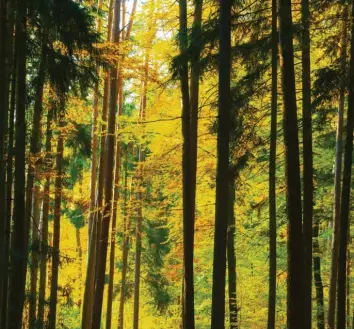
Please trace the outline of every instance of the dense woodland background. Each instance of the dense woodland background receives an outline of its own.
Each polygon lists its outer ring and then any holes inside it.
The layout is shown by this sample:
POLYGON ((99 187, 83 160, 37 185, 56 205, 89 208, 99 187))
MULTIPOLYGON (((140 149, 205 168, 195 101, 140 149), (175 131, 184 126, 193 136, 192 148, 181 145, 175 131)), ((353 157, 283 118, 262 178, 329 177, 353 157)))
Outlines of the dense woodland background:
POLYGON ((353 147, 354 107, 354 4, 347 0, 159 0, 0 0, 0 329, 43 328, 224 329, 312 329, 354 329, 354 281, 353 260, 351 176, 353 147))

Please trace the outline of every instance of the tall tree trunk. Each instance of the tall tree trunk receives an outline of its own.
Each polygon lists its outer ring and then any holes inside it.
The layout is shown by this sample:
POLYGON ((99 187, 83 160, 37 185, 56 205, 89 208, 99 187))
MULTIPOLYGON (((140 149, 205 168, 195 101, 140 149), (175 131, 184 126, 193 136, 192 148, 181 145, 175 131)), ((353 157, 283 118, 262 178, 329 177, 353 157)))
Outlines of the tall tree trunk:
POLYGON ((56 161, 55 195, 54 205, 53 236, 52 268, 52 274, 50 294, 50 305, 48 319, 48 329, 55 329, 56 327, 57 299, 60 257, 60 228, 61 212, 62 190, 63 161, 64 141, 64 135, 63 131, 64 123, 64 100, 60 99, 59 118, 59 134, 57 146, 56 161))
MULTIPOLYGON (((116 146, 115 174, 114 181, 114 192, 113 201, 112 220, 111 239, 110 243, 111 247, 110 255, 109 268, 109 276, 108 293, 107 302, 106 325, 106 329, 111 329, 112 313, 113 293, 113 289, 115 266, 115 251, 116 233, 117 235, 116 229, 117 213, 119 197, 119 182, 120 172, 121 156, 121 152, 120 141, 117 139, 116 146)), ((123 93, 119 93, 120 98, 123 93)), ((123 114, 119 110, 119 115, 123 114)), ((119 103, 121 102, 119 99, 119 103)))
POLYGON ((118 329, 123 329, 124 321, 124 308, 126 285, 126 277, 128 265, 129 240, 129 225, 128 221, 129 221, 127 208, 128 194, 128 183, 127 185, 128 177, 128 148, 127 146, 125 157, 125 167, 124 190, 124 204, 123 208, 124 212, 123 231, 123 236, 122 259, 122 267, 120 295, 119 309, 118 322, 118 329))
POLYGON ((231 104, 230 85, 231 79, 230 75, 231 69, 231 8, 232 2, 229 0, 224 0, 220 2, 220 34, 219 75, 219 106, 218 117, 217 140, 217 166, 216 189, 216 201, 215 224, 213 273, 212 302, 211 329, 224 329, 225 325, 224 321, 225 315, 225 285, 226 263, 227 218, 229 201, 228 198, 228 185, 229 179, 228 175, 229 161, 229 143, 230 121, 230 110, 231 104))
MULTIPOLYGON (((5 145, 7 126, 8 109, 5 104, 6 92, 6 88, 5 88, 7 76, 6 75, 6 55, 7 23, 6 25, 7 17, 7 1, 1 0, 0 3, 0 209, 5 209, 6 203, 5 197, 6 195, 6 167, 5 154, 6 152, 5 145)), ((0 211, 0 266, 3 267, 5 262, 4 255, 4 246, 6 215, 5 211, 0 211)), ((2 303, 2 283, 5 279, 3 271, 0 271, 0 307, 2 303)))
POLYGON ((270 152, 269 165, 269 282, 268 305, 268 318, 267 329, 275 329, 276 305, 276 280, 277 260, 276 239, 277 241, 276 212, 276 155, 277 133, 277 96, 278 82, 277 78, 278 64, 278 44, 279 42, 278 37, 277 22, 278 10, 277 6, 278 0, 272 0, 272 77, 271 112, 270 152))
POLYGON ((28 249, 26 243, 28 239, 28 228, 25 221, 25 176, 26 128, 26 44, 26 2, 17 2, 16 33, 17 65, 17 77, 16 120, 15 174, 14 195, 14 209, 13 220, 14 224, 11 239, 12 248, 11 259, 11 267, 9 292, 8 329, 20 329, 22 324, 22 316, 24 304, 25 292, 26 271, 28 254, 28 249))
MULTIPOLYGON (((32 214, 32 198, 34 194, 34 188, 33 190, 37 170, 38 154, 40 151, 40 138, 41 130, 40 126, 42 114, 43 102, 43 93, 45 78, 46 57, 45 42, 43 39, 43 44, 40 64, 38 72, 36 90, 36 94, 33 117, 30 145, 29 166, 27 177, 26 194, 26 219, 27 225, 30 225, 32 214)), ((31 328, 34 328, 36 320, 36 305, 37 300, 36 296, 37 284, 37 269, 33 267, 37 265, 37 249, 32 247, 37 243, 38 233, 38 222, 36 223, 33 219, 32 230, 32 246, 31 257, 32 261, 31 278, 30 302, 29 313, 29 324, 31 328)))
POLYGON ((304 313, 304 329, 312 329, 312 240, 313 204, 313 161, 312 138, 312 121, 311 98, 311 76, 310 53, 310 15, 309 0, 302 0, 302 86, 303 140, 303 189, 304 193, 303 204, 303 220, 304 252, 305 250, 303 281, 304 297, 303 301, 304 313))
POLYGON ((317 316, 317 329, 324 329, 325 327, 324 302, 323 286, 321 274, 321 265, 320 248, 318 239, 319 235, 319 226, 318 219, 314 220, 313 235, 313 261, 314 281, 316 292, 317 316))
POLYGON ((235 240, 236 225, 235 220, 235 213, 234 209, 235 203, 235 182, 233 178, 229 183, 229 203, 228 224, 227 247, 228 276, 229 300, 229 307, 230 329, 236 329, 239 327, 238 322, 237 293, 236 272, 236 263, 235 240))
MULTIPOLYGON (((7 150, 7 169, 6 202, 6 215, 4 243, 4 270, 3 274, 5 279, 2 281, 1 304, 1 318, 0 327, 6 328, 7 324, 8 297, 9 281, 9 262, 10 242, 11 220, 12 216, 13 180, 13 168, 14 146, 14 138, 15 130, 14 132, 15 118, 16 94, 16 61, 14 60, 12 65, 11 96, 9 115, 8 147, 7 150)), ((16 58, 16 51, 14 48, 13 57, 16 58)))
POLYGON ((282 86, 284 110, 283 119, 285 151, 287 208, 288 220, 288 264, 287 297, 287 321, 288 329, 295 329, 304 328, 304 302, 303 283, 304 263, 304 249, 302 227, 302 212, 299 152, 297 112, 295 84, 294 59, 291 0, 280 0, 279 4, 280 32, 281 53, 283 61, 282 70, 282 86))
MULTIPOLYGON (((141 259, 142 237, 142 221, 143 217, 142 208, 142 194, 141 190, 142 186, 142 168, 139 168, 139 178, 137 198, 137 204, 138 202, 137 211, 136 236, 135 266, 134 291, 134 301, 133 324, 133 329, 139 329, 139 321, 140 299, 140 291, 141 259)), ((138 155, 139 161, 139 166, 141 167, 144 160, 144 153, 139 145, 138 155)))
POLYGON ((127 28, 127 32, 125 37, 128 41, 130 38, 131 33, 134 20, 136 11, 137 4, 137 0, 134 0, 132 7, 131 15, 130 17, 129 24, 127 28))
POLYGON ((335 325, 336 297, 339 248, 340 216, 340 205, 341 183, 342 172, 343 134, 344 109, 345 99, 346 81, 345 76, 347 52, 348 34, 348 4, 343 3, 341 42, 340 61, 341 69, 341 73, 339 93, 338 118, 337 121, 336 148, 335 168, 334 189, 334 199, 333 228, 332 250, 331 267, 328 308, 327 324, 329 329, 334 329, 335 325))
MULTIPOLYGON (((103 103, 102 116, 101 131, 100 150, 101 150, 99 166, 99 178, 97 192, 97 198, 95 206, 95 212, 93 213, 92 236, 90 239, 86 276, 84 298, 82 316, 82 329, 89 329, 91 326, 93 307, 95 283, 95 275, 97 267, 97 260, 96 258, 98 250, 98 242, 99 240, 98 235, 100 231, 103 197, 103 191, 105 175, 105 163, 106 155, 105 151, 106 129, 107 113, 109 97, 109 72, 107 69, 105 73, 103 97, 103 103)), ((113 21, 113 8, 114 0, 110 0, 109 8, 107 40, 111 41, 111 33, 113 21)))
MULTIPOLYGON (((101 234, 99 236, 98 264, 96 276, 95 294, 94 298, 92 322, 91 328, 95 329, 100 327, 104 287, 107 252, 109 231, 109 227, 112 213, 112 194, 113 180, 114 158, 115 132, 115 111, 117 104, 117 83, 118 75, 117 64, 111 69, 110 80, 110 99, 108 121, 108 128, 106 140, 106 168, 105 191, 105 199, 103 211, 101 234)), ((112 36, 112 42, 119 44, 121 0, 115 0, 114 21, 112 36)))
MULTIPOLYGON (((179 0, 179 41, 180 53, 183 55, 184 61, 180 66, 180 73, 179 71, 182 100, 182 124, 183 146, 182 162, 183 184, 183 272, 184 276, 183 291, 183 324, 184 328, 195 329, 194 308, 194 271, 193 267, 194 221, 194 213, 192 189, 189 184, 194 185, 194 181, 192 181, 192 159, 196 156, 195 152, 191 154, 191 113, 188 74, 188 61, 185 54, 188 48, 187 21, 187 0, 179 0)), ((194 101, 198 101, 198 97, 194 101)))
POLYGON ((52 148, 51 144, 52 136, 52 124, 54 109, 49 108, 47 117, 46 134, 45 157, 45 170, 46 170, 44 187, 43 194, 42 219, 41 244, 40 267, 39 297, 38 298, 38 322, 39 328, 44 328, 44 313, 46 301, 45 296, 46 289, 47 269, 47 259, 49 242, 48 235, 48 219, 49 215, 50 195, 51 172, 52 166, 52 158, 51 154, 52 148))
MULTIPOLYGON (((93 101, 92 118, 92 130, 91 135, 92 139, 91 148, 92 153, 91 166, 90 189, 90 208, 88 224, 89 233, 88 240, 88 248, 90 248, 90 243, 93 232, 93 224, 95 216, 96 196, 96 189, 97 167, 98 139, 97 131, 98 129, 98 117, 99 95, 99 82, 95 82, 93 101)), ((101 34, 102 22, 99 14, 98 16, 97 23, 97 32, 101 34)), ((102 1, 100 0, 97 9, 99 13, 102 8, 102 1)))
MULTIPOLYGON (((347 124, 344 160, 343 183, 341 200, 340 223, 339 255, 338 262, 338 278, 337 309, 337 329, 344 329, 346 324, 346 267, 347 245, 348 236, 349 216, 350 195, 351 181, 352 151, 353 153, 353 137, 354 115, 354 36, 354 28, 353 15, 352 18, 352 25, 351 29, 352 33, 350 56, 350 67, 349 90, 348 105, 347 124)), ((353 1, 352 10, 352 16, 354 13, 354 3, 353 1)))

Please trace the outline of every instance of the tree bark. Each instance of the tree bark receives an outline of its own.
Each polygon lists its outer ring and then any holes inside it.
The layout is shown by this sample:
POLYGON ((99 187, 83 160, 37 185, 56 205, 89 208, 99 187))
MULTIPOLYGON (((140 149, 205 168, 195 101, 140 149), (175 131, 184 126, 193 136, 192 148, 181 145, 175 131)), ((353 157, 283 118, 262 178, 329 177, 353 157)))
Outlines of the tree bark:
POLYGON ((11 258, 11 267, 9 292, 8 329, 20 329, 22 324, 22 316, 24 304, 25 292, 26 271, 28 254, 28 249, 26 243, 28 239, 28 227, 25 221, 25 163, 26 141, 25 137, 26 133, 26 2, 18 2, 17 7, 16 30, 17 68, 17 77, 16 118, 16 136, 15 159, 15 169, 14 200, 13 229, 11 239, 11 245, 12 249, 11 258))
POLYGON ((219 106, 218 117, 217 140, 217 165, 216 188, 216 201, 215 224, 213 273, 212 302, 211 329, 224 329, 225 325, 224 321, 225 317, 225 285, 226 263, 227 218, 229 202, 228 199, 228 187, 229 179, 228 175, 229 161, 229 143, 230 121, 231 96, 230 94, 231 72, 231 10, 232 2, 229 0, 222 0, 220 3, 220 37, 219 66, 219 106))
MULTIPOLYGON (((32 199, 35 193, 34 186, 38 163, 38 158, 40 150, 40 140, 41 130, 40 126, 42 114, 43 102, 43 92, 45 79, 46 61, 45 41, 43 41, 41 60, 38 72, 36 90, 36 96, 35 100, 31 135, 30 146, 29 164, 27 177, 26 194, 26 223, 30 226, 32 214, 32 199)), ((29 316, 29 322, 30 328, 34 328, 36 320, 36 314, 37 296, 36 292, 37 288, 37 267, 38 263, 37 252, 37 248, 33 248, 38 242, 38 222, 35 222, 33 213, 32 236, 32 246, 31 257, 32 263, 30 285, 31 286, 30 293, 29 316)), ((33 210, 35 208, 33 202, 33 210)))
POLYGON ((235 221, 235 213, 234 209, 235 203, 235 183, 233 177, 229 184, 229 205, 228 224, 227 247, 228 276, 229 298, 229 309, 230 329, 239 329, 238 318, 237 295, 236 270, 236 264, 235 241, 236 224, 235 221))
MULTIPOLYGON (((12 213, 13 183, 13 169, 14 147, 14 138, 15 130, 14 132, 15 118, 16 94, 16 74, 17 68, 15 59, 12 64, 11 97, 9 115, 8 143, 7 154, 7 161, 6 204, 6 218, 4 235, 4 268, 3 277, 6 278, 2 281, 1 302, 1 318, 0 327, 6 328, 7 322, 8 301, 9 283, 9 271, 10 233, 12 213)), ((14 48, 13 53, 14 60, 17 56, 16 51, 14 48)))
MULTIPOLYGON (((338 287, 337 296, 337 329, 344 329, 346 324, 346 263, 348 234, 349 218, 350 191, 351 185, 351 171, 352 161, 353 143, 354 109, 354 28, 354 23, 353 20, 351 29, 352 33, 350 56, 350 67, 349 90, 348 105, 347 124, 344 160, 343 183, 342 190, 341 202, 340 221, 340 234, 339 247, 338 270, 338 274, 337 283, 338 287)), ((352 14, 354 14, 354 2, 352 8, 352 14)))
POLYGON ((348 35, 348 4, 343 3, 341 42, 340 58, 341 72, 339 95, 338 116, 337 123, 336 146, 335 168, 334 187, 334 202, 333 225, 332 251, 330 284, 329 288, 327 324, 329 329, 334 329, 335 325, 336 298, 339 246, 340 218, 340 205, 341 183, 342 171, 343 145, 343 133, 344 111, 346 83, 345 74, 346 66, 348 35))
POLYGON ((39 329, 44 327, 44 312, 46 303, 45 294, 46 290, 47 268, 47 259, 49 242, 48 237, 48 219, 49 215, 50 195, 51 174, 52 164, 52 154, 51 156, 52 148, 51 144, 52 138, 52 124, 54 109, 50 108, 48 110, 46 130, 45 161, 45 167, 46 173, 43 194, 42 219, 41 244, 40 267, 40 280, 39 285, 38 308, 38 321, 39 329))
POLYGON ((127 184, 128 178, 128 146, 126 150, 125 161, 125 167, 124 190, 124 211, 123 232, 123 236, 122 259, 122 273, 121 282, 120 297, 119 308, 118 325, 118 329, 123 329, 124 321, 124 307, 125 297, 126 277, 128 265, 129 240, 129 220, 127 208, 128 196, 128 188, 127 184))
POLYGON ((276 239, 277 241, 276 200, 276 155, 277 133, 277 94, 278 84, 277 80, 278 64, 278 31, 277 27, 278 5, 277 6, 278 0, 272 0, 272 77, 271 112, 270 152, 269 165, 269 282, 268 305, 268 318, 267 329, 275 329, 276 305, 276 280, 277 260, 276 239))
POLYGON ((311 97, 311 75, 310 52, 310 15, 309 0, 302 0, 302 87, 303 141, 303 190, 304 194, 303 203, 303 229, 305 257, 304 262, 303 284, 304 294, 303 304, 304 310, 304 329, 312 329, 312 238, 313 230, 312 226, 313 218, 313 159, 312 136, 312 120, 311 97))
POLYGON ((318 239, 319 235, 319 226, 318 219, 314 220, 313 237, 313 261, 314 281, 316 292, 317 316, 317 329, 324 329, 325 327, 324 301, 323 285, 322 281, 321 272, 321 265, 320 248, 318 239))
MULTIPOLYGON (((183 145, 182 162, 183 184, 183 272, 184 276, 183 293, 183 324, 184 328, 195 329, 194 308, 194 278, 193 259, 194 237, 194 213, 192 189, 190 185, 195 185, 192 179, 192 162, 196 154, 192 153, 191 128, 191 112, 188 75, 188 61, 186 55, 188 47, 187 16, 187 0, 179 0, 179 46, 183 61, 180 66, 179 73, 182 98, 182 125, 183 145)), ((198 101, 198 97, 195 97, 194 102, 198 101)))
POLYGON ((291 0, 280 0, 279 6, 281 55, 283 60, 282 71, 282 84, 284 111, 283 116, 284 140, 285 145, 286 183, 288 225, 288 267, 287 298, 287 321, 288 329, 295 329, 304 328, 304 292, 303 288, 304 258, 304 248, 302 226, 302 215, 300 171, 298 129, 295 82, 293 38, 291 4, 291 0))
POLYGON ((59 134, 57 147, 56 160, 55 196, 54 205, 53 241, 52 264, 52 273, 50 295, 50 305, 48 319, 48 329, 56 329, 57 298, 60 256, 60 229, 61 211, 62 189, 63 163, 64 139, 63 126, 64 128, 64 100, 60 99, 59 118, 59 134))
MULTIPOLYGON (((92 323, 91 328, 95 329, 100 327, 104 287, 106 261, 107 257, 107 253, 109 229, 112 211, 112 194, 113 180, 114 158, 115 132, 115 111, 117 104, 117 83, 118 75, 117 64, 111 69, 110 80, 110 98, 108 122, 108 128, 106 140, 106 167, 105 190, 105 201, 103 211, 101 234, 99 236, 99 249, 97 254, 98 264, 96 276, 96 282, 93 308, 92 323)), ((112 36, 112 42, 117 43, 119 42, 120 28, 120 21, 121 1, 119 0, 115 0, 114 21, 112 36)))
MULTIPOLYGON (((105 151, 106 129, 107 113, 109 97, 109 71, 106 69, 105 73, 103 97, 103 104, 102 115, 100 149, 101 151, 99 166, 99 178, 97 190, 97 199, 95 205, 95 211, 93 214, 92 232, 92 236, 90 239, 86 276, 84 298, 82 316, 82 329, 89 329, 91 326, 93 307, 95 283, 95 277, 97 266, 97 261, 96 257, 98 252, 98 248, 100 228, 103 198, 103 192, 105 173, 105 163, 106 155, 105 151)), ((111 33, 113 21, 113 6, 114 0, 110 0, 108 20, 108 25, 107 40, 111 41, 111 33)))

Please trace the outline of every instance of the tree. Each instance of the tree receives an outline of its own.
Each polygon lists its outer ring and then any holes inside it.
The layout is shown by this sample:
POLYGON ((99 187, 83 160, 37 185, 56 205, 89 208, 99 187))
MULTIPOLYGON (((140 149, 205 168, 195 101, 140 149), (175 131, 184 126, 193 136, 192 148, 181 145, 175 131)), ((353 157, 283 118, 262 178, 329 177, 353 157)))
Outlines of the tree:
POLYGON ((26 129, 26 36, 26 3, 17 2, 16 31, 17 67, 17 81, 16 116, 15 161, 14 208, 13 221, 14 225, 11 237, 11 261, 9 290, 8 329, 20 329, 22 325, 22 313, 24 304, 25 292, 26 271, 28 252, 26 245, 28 228, 25 218, 25 157, 26 145, 25 141, 26 129))
POLYGON ((59 96, 60 98, 59 102, 60 102, 58 110, 59 112, 58 126, 59 132, 56 154, 56 170, 55 187, 54 210, 53 237, 52 269, 51 271, 52 275, 50 294, 50 305, 48 319, 48 329, 55 329, 56 327, 57 299, 60 257, 60 228, 61 212, 62 190, 63 168, 64 137, 65 117, 64 113, 65 103, 63 96, 59 96))
POLYGON ((277 21, 278 11, 277 0, 272 0, 272 79, 271 112, 270 152, 269 165, 269 254, 269 284, 268 307, 268 329, 275 329, 275 318, 276 312, 275 308, 276 304, 276 281, 277 259, 276 243, 277 237, 276 204, 276 152, 277 130, 277 90, 278 82, 277 78, 278 68, 278 45, 279 41, 278 38, 277 21))
POLYGON ((213 275, 212 300, 211 329, 223 329, 225 326, 224 322, 225 314, 225 285, 226 263, 226 251, 228 200, 228 187, 229 179, 228 175, 229 161, 229 142, 230 120, 230 106, 231 54, 231 8, 232 2, 229 0, 220 1, 220 23, 219 79, 219 102, 217 136, 217 166, 216 189, 216 202, 215 225, 214 248, 213 275))
POLYGON ((291 4, 291 0, 280 0, 279 5, 280 33, 281 54, 283 62, 282 69, 282 88, 284 109, 283 114, 284 142, 285 146, 286 184, 288 227, 288 262, 287 295, 287 324, 289 329, 303 328, 304 324, 304 295, 302 274, 304 267, 304 248, 302 228, 301 193, 299 153, 298 128, 297 123, 297 111, 295 85, 294 60, 291 4))
MULTIPOLYGON (((108 119, 108 126, 106 142, 106 159, 107 157, 105 172, 106 170, 105 185, 105 200, 103 209, 102 224, 101 232, 99 236, 99 248, 97 252, 97 258, 98 262, 96 276, 95 294, 94 299, 92 320, 91 329, 98 328, 100 325, 102 310, 103 295, 108 242, 109 226, 111 218, 112 204, 113 203, 112 196, 114 157, 115 133, 115 111, 117 104, 117 96, 118 92, 117 87, 118 73, 117 64, 111 69, 110 76, 110 97, 108 119)), ((112 42, 119 43, 120 31, 120 20, 121 4, 120 0, 116 0, 114 11, 114 22, 112 34, 112 42)))
MULTIPOLYGON (((340 235, 338 264, 337 311, 337 329, 344 329, 346 325, 346 282, 347 278, 346 275, 347 253, 348 236, 349 216, 350 193, 351 185, 351 172, 353 147, 354 111, 354 104, 353 100, 354 94, 354 39, 353 36, 351 40, 350 57, 349 84, 348 106, 346 136, 344 154, 343 184, 342 189, 341 203, 340 220, 340 235)), ((351 27, 352 35, 354 35, 354 22, 351 27)), ((352 8, 352 16, 354 13, 354 2, 352 8)))
POLYGON ((348 35, 348 5, 343 3, 341 38, 340 60, 342 73, 340 79, 339 94, 338 115, 337 124, 336 147, 335 169, 334 190, 334 201, 333 224, 332 254, 331 265, 331 270, 328 307, 327 324, 330 329, 334 329, 335 325, 335 319, 336 301, 338 262, 339 243, 340 221, 340 203, 341 187, 343 148, 342 144, 343 142, 343 132, 344 110, 346 83, 345 73, 346 66, 348 35))
POLYGON ((51 155, 52 149, 52 125, 54 110, 54 108, 49 108, 47 115, 46 132, 45 155, 45 160, 44 167, 47 173, 45 176, 45 182, 43 192, 42 219, 41 243, 40 266, 39 294, 38 299, 38 314, 37 321, 41 329, 44 325, 44 314, 46 301, 45 294, 46 290, 47 270, 47 259, 49 243, 48 242, 48 223, 50 200, 50 193, 51 177, 50 177, 52 165, 52 159, 51 155))
POLYGON ((311 77, 310 54, 310 9, 308 0, 302 0, 302 88, 302 103, 303 139, 303 189, 304 193, 303 210, 303 230, 305 254, 304 265, 305 276, 303 281, 304 297, 303 303, 304 305, 304 329, 312 329, 312 238, 313 230, 312 226, 313 220, 313 162, 312 139, 312 121, 311 98, 311 77))

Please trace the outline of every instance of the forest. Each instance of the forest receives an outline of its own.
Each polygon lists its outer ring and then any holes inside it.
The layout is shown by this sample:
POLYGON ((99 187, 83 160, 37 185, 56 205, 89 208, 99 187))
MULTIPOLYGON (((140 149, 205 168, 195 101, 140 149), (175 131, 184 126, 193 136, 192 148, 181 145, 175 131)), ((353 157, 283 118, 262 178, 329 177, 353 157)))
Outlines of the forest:
POLYGON ((352 176, 354 121, 354 0, 0 0, 0 329, 354 329, 354 323, 354 201, 352 176))

